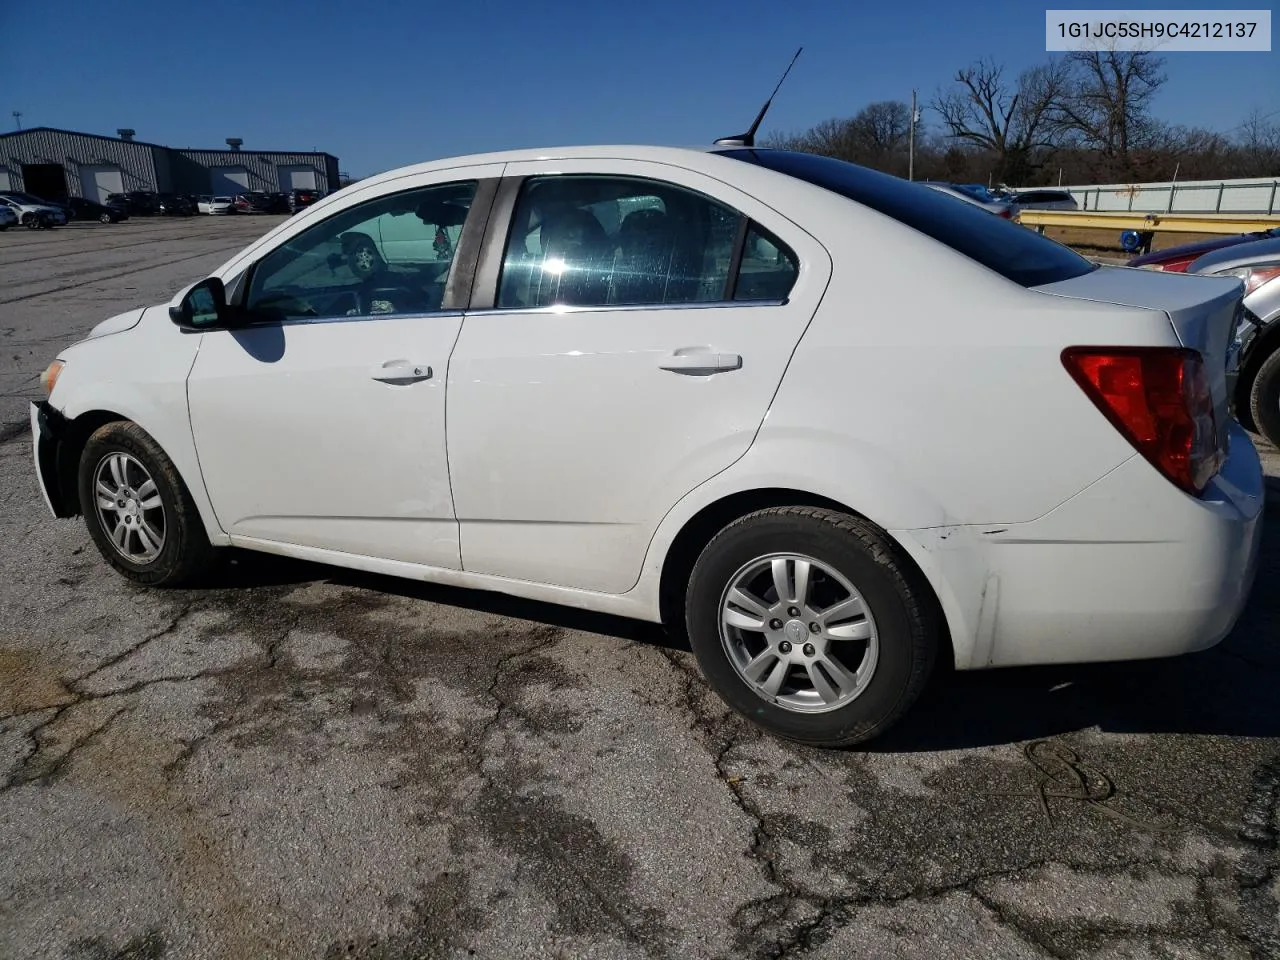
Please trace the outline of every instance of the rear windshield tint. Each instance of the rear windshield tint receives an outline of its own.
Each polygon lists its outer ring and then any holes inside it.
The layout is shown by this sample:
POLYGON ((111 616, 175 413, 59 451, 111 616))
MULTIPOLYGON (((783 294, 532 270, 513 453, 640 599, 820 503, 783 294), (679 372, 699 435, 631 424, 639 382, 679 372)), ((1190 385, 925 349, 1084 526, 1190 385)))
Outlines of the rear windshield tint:
POLYGON ((800 179, 829 190, 878 211, 938 241, 1026 288, 1066 280, 1091 272, 1096 266, 1065 246, 975 206, 932 189, 850 163, 811 154, 775 150, 735 149, 721 151, 721 155, 753 163, 800 179))

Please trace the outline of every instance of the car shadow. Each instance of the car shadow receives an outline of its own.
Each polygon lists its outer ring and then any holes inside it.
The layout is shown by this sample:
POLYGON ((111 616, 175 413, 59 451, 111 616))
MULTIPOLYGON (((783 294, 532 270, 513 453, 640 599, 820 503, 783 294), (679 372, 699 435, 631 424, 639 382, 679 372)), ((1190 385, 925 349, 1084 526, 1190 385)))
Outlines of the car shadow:
MULTIPOLYGON (((1257 578, 1248 604, 1231 635, 1216 647, 1201 653, 1158 660, 961 672, 940 670, 920 700, 892 730, 863 749, 887 752, 945 751, 1022 742, 1093 728, 1119 733, 1176 733, 1246 737, 1280 737, 1280 558, 1280 480, 1268 478, 1269 501, 1257 578)), ((482 591, 442 586, 253 553, 238 553, 212 586, 233 589, 322 581, 569 629, 586 631, 671 650, 690 651, 684 631, 668 630, 658 625, 482 591)))

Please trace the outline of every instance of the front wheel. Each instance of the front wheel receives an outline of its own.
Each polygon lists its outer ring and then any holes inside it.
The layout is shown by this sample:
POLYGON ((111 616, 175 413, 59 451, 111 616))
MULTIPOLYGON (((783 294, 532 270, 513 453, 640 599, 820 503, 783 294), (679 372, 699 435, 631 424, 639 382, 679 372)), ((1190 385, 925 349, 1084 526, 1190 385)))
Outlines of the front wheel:
POLYGON ((1280 448, 1280 349, 1270 355, 1261 365, 1251 387, 1249 398, 1250 413, 1259 433, 1274 445, 1280 448))
POLYGON ((813 745, 844 746, 871 740, 892 726, 916 700, 929 678, 936 658, 940 633, 930 591, 893 542, 873 525, 852 516, 819 508, 785 507, 757 511, 730 524, 707 545, 694 567, 685 606, 690 643, 704 675, 722 699, 757 725, 780 736, 813 745))
POLYGON ((99 221, 103 223, 110 223, 114 222, 113 218, 109 212, 103 212, 99 217, 99 221))
POLYGON ((212 567, 215 555, 191 496, 168 456, 137 423, 119 421, 104 425, 91 435, 82 453, 79 469, 79 494, 81 507, 90 535, 106 561, 128 579, 151 586, 178 586, 203 577, 212 567))

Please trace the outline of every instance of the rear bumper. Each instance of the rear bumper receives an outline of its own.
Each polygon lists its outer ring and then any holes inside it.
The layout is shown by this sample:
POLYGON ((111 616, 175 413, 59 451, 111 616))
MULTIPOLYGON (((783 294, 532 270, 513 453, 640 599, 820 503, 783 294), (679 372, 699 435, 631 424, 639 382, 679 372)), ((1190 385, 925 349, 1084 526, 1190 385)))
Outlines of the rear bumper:
POLYGON ((947 614, 960 668, 1144 659, 1178 655, 1212 647, 1231 631, 1247 602, 1257 571, 1265 490, 1261 462, 1247 434, 1232 423, 1230 458, 1203 498, 1193 498, 1176 489, 1139 456, 1133 458, 1044 517, 1030 523, 896 532, 934 584, 947 614))
POLYGON ((67 473, 62 462, 62 441, 67 429, 67 420, 45 401, 30 403, 30 415, 33 444, 33 453, 37 482, 46 505, 55 518, 73 517, 78 511, 62 479, 67 473))

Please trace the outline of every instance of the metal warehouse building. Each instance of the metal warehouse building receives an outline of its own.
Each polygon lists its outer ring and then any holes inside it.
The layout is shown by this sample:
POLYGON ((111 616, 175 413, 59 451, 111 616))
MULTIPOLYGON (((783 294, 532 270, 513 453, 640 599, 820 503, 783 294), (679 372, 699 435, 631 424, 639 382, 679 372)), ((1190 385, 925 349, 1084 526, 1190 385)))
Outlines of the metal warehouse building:
POLYGON ((275 192, 296 189, 336 190, 339 176, 337 158, 327 153, 256 151, 240 150, 238 140, 229 140, 233 148, 208 150, 172 148, 135 140, 131 131, 122 129, 120 138, 42 127, 0 135, 0 190, 24 191, 54 201, 76 196, 102 202, 108 194, 139 190, 193 194, 232 195, 249 191, 275 192))

